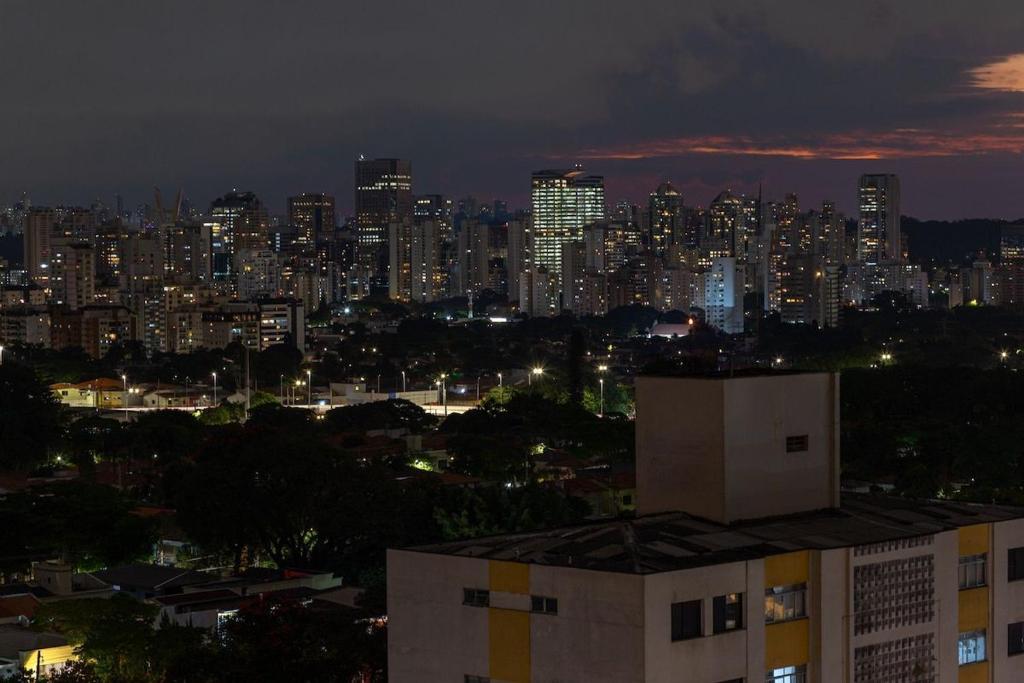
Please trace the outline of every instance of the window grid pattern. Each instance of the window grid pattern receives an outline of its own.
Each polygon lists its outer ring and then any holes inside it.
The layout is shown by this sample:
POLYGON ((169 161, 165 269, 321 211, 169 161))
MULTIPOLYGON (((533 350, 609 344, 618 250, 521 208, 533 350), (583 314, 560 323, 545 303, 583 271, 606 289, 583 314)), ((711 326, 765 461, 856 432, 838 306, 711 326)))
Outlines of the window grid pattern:
POLYGON ((779 668, 767 671, 765 679, 766 683, 806 683, 806 665, 798 665, 779 668))
POLYGON ((854 654, 854 683, 902 683, 909 680, 915 683, 933 683, 936 679, 934 645, 934 634, 925 634, 856 648, 854 654))
POLYGON ((854 557, 866 556, 932 545, 934 539, 932 535, 925 535, 927 536, 914 537, 858 546, 854 547, 854 557))
POLYGON ((926 623, 934 620, 934 555, 921 555, 913 557, 863 565, 854 567, 854 633, 858 635, 916 624, 926 623))

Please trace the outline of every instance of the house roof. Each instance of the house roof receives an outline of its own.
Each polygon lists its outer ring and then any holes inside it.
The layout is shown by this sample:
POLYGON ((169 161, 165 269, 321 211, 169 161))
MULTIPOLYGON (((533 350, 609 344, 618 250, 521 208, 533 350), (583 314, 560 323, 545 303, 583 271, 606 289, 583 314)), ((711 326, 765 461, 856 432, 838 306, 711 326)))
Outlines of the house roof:
POLYGON ((131 589, 157 591, 179 588, 188 585, 197 585, 209 582, 213 577, 203 573, 179 568, 156 565, 134 564, 92 572, 94 577, 111 586, 118 586, 122 589, 131 589))
POLYGON ((420 552, 626 573, 647 574, 749 560, 800 550, 844 548, 929 535, 974 524, 1024 518, 1023 508, 938 501, 924 501, 859 494, 843 494, 841 507, 791 515, 743 521, 725 525, 677 512, 600 522, 530 533, 502 535, 410 548, 420 552))

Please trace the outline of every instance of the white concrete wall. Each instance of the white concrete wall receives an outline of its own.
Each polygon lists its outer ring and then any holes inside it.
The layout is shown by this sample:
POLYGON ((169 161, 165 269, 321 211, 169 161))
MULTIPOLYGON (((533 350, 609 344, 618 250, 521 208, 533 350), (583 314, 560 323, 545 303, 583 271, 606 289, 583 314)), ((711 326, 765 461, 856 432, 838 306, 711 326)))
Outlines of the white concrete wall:
POLYGON ((644 622, 643 577, 638 575, 530 565, 530 594, 558 598, 558 615, 531 615, 531 673, 533 683, 565 683, 579 681, 594 683, 639 683, 644 681, 644 622))
POLYGON ((1024 547, 1024 520, 1013 520, 993 524, 993 538, 989 560, 991 565, 989 574, 992 593, 992 618, 993 628, 988 637, 989 658, 992 664, 993 681, 1024 681, 1024 655, 1007 656, 1007 624, 1024 621, 1024 581, 1008 582, 1008 549, 1024 547))
POLYGON ((636 446, 637 514, 680 510, 711 519, 721 519, 724 514, 724 469, 722 458, 724 438, 723 382, 698 379, 641 377, 636 379, 636 446))
POLYGON ((723 378, 672 378, 640 377, 636 383, 637 423, 637 497, 639 514, 681 510, 705 518, 724 522, 838 506, 839 464, 838 421, 838 377, 824 373, 723 378), (786 436, 808 435, 808 451, 786 453, 786 436))
POLYGON ((822 373, 763 376, 732 379, 725 382, 724 407, 726 431, 724 439, 725 489, 725 507, 728 521, 791 513, 837 506, 838 502, 838 377, 822 373), (786 436, 808 435, 808 451, 786 453, 786 436))
POLYGON ((763 561, 741 562, 645 576, 645 682, 650 683, 708 683, 735 679, 758 680, 756 676, 748 677, 748 671, 764 672, 763 561), (704 637, 674 642, 671 637, 671 603, 703 599, 704 637), (744 629, 717 635, 713 634, 713 597, 735 592, 744 592, 745 622, 744 629))
POLYGON ((442 683, 461 682, 466 674, 485 676, 489 675, 489 630, 488 609, 463 605, 463 588, 487 588, 489 583, 488 561, 484 560, 389 549, 387 557, 388 643, 389 682, 394 683, 442 683))

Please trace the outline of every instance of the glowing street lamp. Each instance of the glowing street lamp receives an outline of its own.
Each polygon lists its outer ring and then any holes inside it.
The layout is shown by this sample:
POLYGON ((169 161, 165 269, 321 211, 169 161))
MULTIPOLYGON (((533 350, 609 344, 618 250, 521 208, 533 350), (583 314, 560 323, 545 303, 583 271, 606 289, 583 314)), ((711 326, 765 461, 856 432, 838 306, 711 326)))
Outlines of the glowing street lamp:
POLYGON ((497 373, 498 383, 499 381, 499 387, 503 386, 503 377, 501 372, 497 373))
POLYGON ((599 378, 600 392, 600 411, 599 416, 603 418, 604 410, 604 378, 599 378))
POLYGON ((123 374, 122 377, 124 388, 122 403, 123 412, 125 417, 125 421, 127 422, 128 408, 127 410, 128 395, 127 378, 126 374, 123 374))
POLYGON ((539 367, 533 367, 528 377, 528 386, 532 386, 532 378, 534 375, 539 376, 543 374, 544 372, 543 368, 539 367))
POLYGON ((217 388, 218 390, 217 381, 217 375, 216 371, 211 373, 213 380, 213 402, 215 407, 217 404, 217 388))
POLYGON ((307 397, 307 403, 308 407, 311 407, 311 369, 307 369, 306 374, 307 372, 307 384, 308 388, 307 397))

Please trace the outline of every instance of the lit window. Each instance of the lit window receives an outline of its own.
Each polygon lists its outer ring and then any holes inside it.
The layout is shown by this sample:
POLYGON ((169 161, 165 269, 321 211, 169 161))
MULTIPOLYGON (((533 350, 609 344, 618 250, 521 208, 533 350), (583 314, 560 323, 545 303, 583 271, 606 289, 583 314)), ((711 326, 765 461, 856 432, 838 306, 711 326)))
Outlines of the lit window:
POLYGON ((713 601, 713 630, 715 634, 738 630, 743 628, 743 593, 733 593, 715 597, 713 601))
POLYGON ((765 679, 766 683, 805 683, 806 677, 806 665, 793 665, 774 669, 767 671, 765 679))
POLYGON ((958 662, 961 666, 972 663, 985 661, 986 657, 986 634, 984 630, 961 633, 958 639, 958 662))
POLYGON ((806 617, 806 583, 772 587, 765 590, 765 623, 774 623, 798 619, 806 617))

